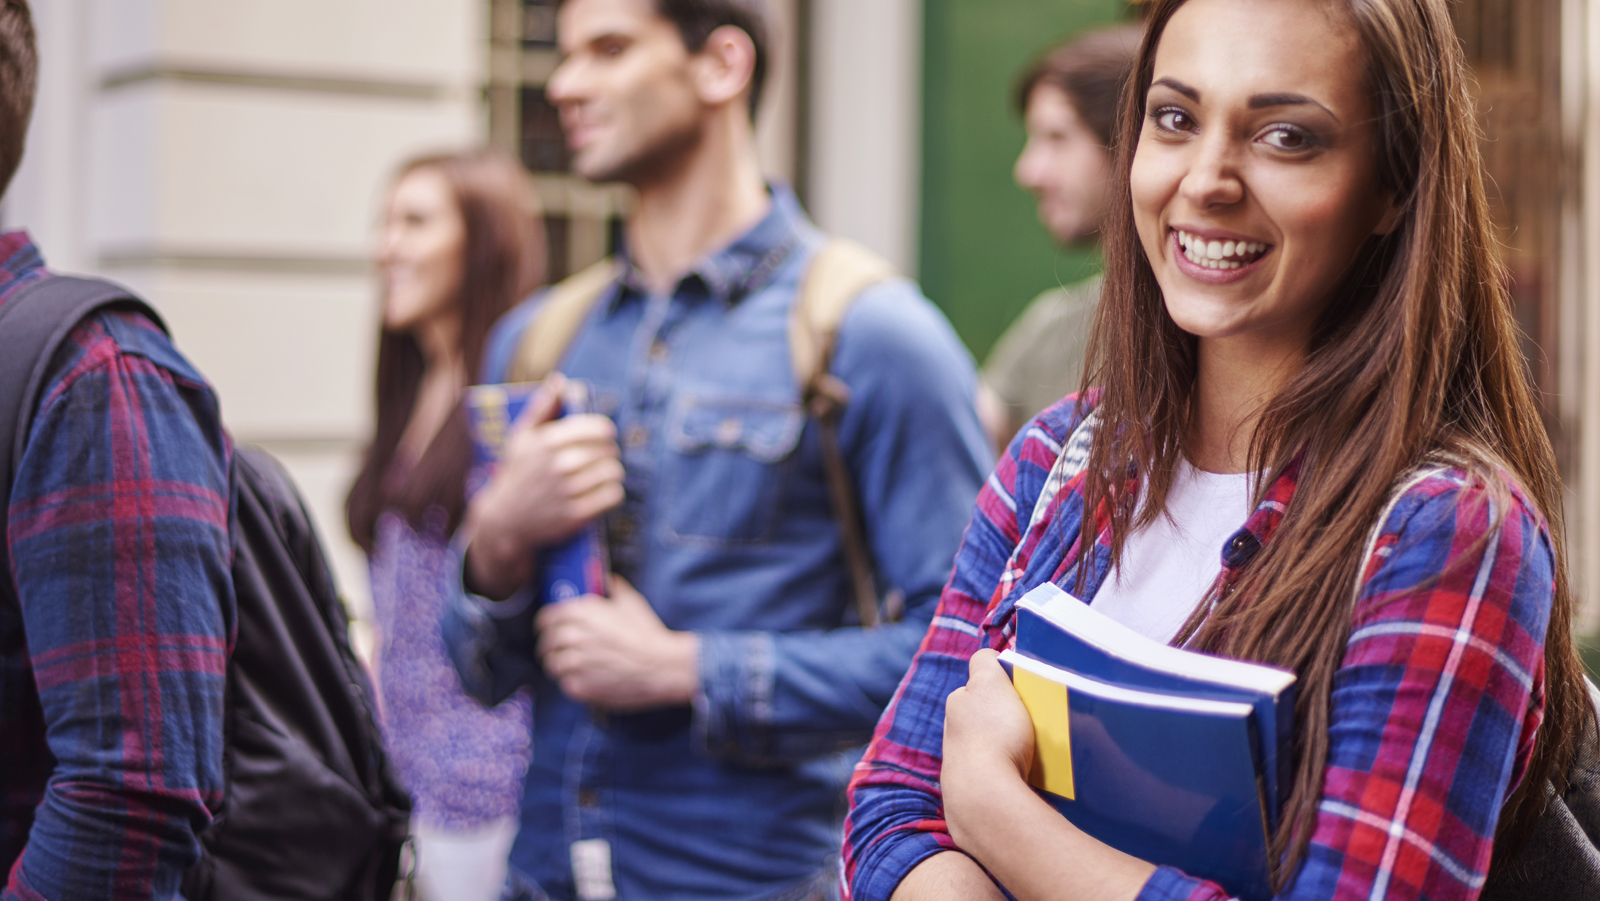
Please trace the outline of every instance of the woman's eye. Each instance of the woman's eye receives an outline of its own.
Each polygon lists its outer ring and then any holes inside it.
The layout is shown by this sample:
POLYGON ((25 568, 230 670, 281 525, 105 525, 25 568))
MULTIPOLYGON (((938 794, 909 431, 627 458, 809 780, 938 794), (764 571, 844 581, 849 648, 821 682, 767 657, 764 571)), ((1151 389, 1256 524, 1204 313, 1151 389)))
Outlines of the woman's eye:
POLYGON ((1154 111, 1152 116, 1158 128, 1164 131, 1173 132, 1191 131, 1194 126, 1192 118, 1184 110, 1171 108, 1164 108, 1154 111))
POLYGON ((1290 126, 1272 126, 1262 136, 1263 141, 1276 149, 1288 151, 1301 151, 1312 147, 1315 143, 1311 135, 1302 129, 1290 126))

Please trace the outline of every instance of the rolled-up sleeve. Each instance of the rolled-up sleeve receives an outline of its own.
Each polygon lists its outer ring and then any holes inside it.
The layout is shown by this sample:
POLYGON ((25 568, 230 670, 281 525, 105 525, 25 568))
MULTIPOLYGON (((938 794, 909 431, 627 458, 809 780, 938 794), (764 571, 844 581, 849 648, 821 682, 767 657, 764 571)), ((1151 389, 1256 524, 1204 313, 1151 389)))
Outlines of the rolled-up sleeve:
POLYGON ((223 727, 225 670, 234 620, 229 523, 229 451, 214 396, 147 321, 119 313, 80 324, 57 359, 58 371, 40 405, 16 477, 8 515, 9 544, 34 676, 54 766, 21 857, 0 896, 3 900, 175 898, 183 872, 200 855, 196 834, 209 823, 224 794, 223 727), (151 356, 124 347, 149 345, 151 356))

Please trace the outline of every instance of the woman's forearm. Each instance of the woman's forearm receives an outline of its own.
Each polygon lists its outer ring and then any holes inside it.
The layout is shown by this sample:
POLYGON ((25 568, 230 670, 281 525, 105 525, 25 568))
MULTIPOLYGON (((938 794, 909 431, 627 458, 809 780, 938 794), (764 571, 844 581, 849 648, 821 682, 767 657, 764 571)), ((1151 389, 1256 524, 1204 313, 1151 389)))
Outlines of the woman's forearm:
POLYGON ((946 851, 926 859, 911 871, 895 890, 891 901, 1000 901, 1004 897, 981 867, 964 854, 946 851))
POLYGON ((1031 767, 1034 731, 1026 709, 993 650, 979 650, 970 658, 968 683, 947 698, 941 782, 945 820, 954 843, 1021 901, 1133 901, 1156 868, 1114 849, 1080 831, 1031 789, 1023 776, 1031 767))
POLYGON ((988 787, 990 797, 983 805, 969 805, 956 841, 1020 901, 1134 901, 1156 867, 1117 850, 1080 831, 1020 780, 995 780, 988 787))

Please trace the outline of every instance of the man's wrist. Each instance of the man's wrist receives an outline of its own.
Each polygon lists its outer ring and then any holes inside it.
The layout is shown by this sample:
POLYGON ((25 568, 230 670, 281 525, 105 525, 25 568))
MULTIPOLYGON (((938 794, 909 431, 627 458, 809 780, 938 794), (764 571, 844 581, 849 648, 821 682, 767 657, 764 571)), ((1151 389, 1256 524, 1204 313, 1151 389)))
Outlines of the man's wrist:
POLYGON ((463 575, 466 581, 465 587, 472 593, 493 600, 505 600, 530 581, 533 575, 533 554, 528 551, 505 547, 505 543, 487 540, 482 536, 475 536, 466 546, 463 559, 463 575))
POLYGON ((692 703, 700 690, 699 653, 701 640, 696 632, 669 632, 669 641, 667 647, 667 664, 663 670, 668 682, 664 687, 668 702, 675 705, 686 705, 692 703))

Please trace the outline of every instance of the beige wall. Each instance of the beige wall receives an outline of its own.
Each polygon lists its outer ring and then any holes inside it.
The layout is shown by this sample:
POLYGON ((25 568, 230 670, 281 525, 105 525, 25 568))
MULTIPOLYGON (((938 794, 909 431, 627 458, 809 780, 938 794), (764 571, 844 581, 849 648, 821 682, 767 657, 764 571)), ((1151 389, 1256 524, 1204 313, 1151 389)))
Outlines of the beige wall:
POLYGON ((368 254, 382 185, 399 160, 418 151, 479 141, 483 128, 478 96, 484 41, 483 3, 441 0, 35 0, 43 61, 41 93, 25 165, 2 210, 6 227, 29 227, 56 268, 97 272, 135 286, 162 309, 181 348, 218 387, 226 420, 238 440, 266 445, 289 465, 318 516, 343 588, 359 612, 367 607, 364 562, 345 538, 338 510, 368 426, 376 310, 368 254))

